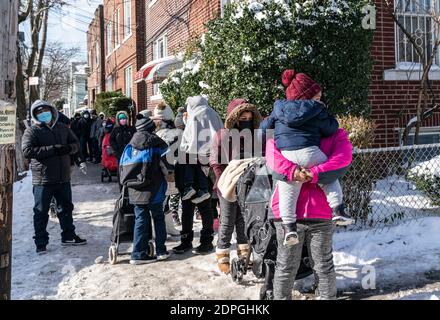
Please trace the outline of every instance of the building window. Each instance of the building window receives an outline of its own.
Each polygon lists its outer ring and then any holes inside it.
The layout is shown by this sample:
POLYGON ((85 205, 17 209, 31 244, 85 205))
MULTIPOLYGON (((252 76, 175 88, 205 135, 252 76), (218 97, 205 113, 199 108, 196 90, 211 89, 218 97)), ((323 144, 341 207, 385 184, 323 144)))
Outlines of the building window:
MULTIPOLYGON (((434 5, 436 11, 439 12, 439 1, 429 0, 418 1, 410 0, 396 0, 396 9, 398 20, 404 27, 408 31, 415 37, 417 43, 421 48, 424 53, 426 61, 431 56, 433 48, 435 23, 433 17, 430 13, 434 5)), ((418 65, 422 65, 423 61, 417 53, 413 45, 398 25, 396 25, 396 60, 398 67, 409 67, 413 68, 418 65)), ((438 54, 433 64, 440 66, 439 59, 440 55, 438 54)))
POLYGON ((153 96, 157 96, 161 94, 160 89, 160 83, 154 83, 153 86, 153 96))
POLYGON ((106 80, 106 91, 108 92, 113 91, 113 81, 112 76, 109 76, 106 80))
POLYGON ((125 95, 128 97, 132 97, 132 68, 131 66, 125 69, 125 95))
POLYGON ((119 30, 120 22, 120 11, 121 10, 117 9, 114 14, 114 35, 115 47, 119 46, 120 44, 120 28, 119 30))
POLYGON ((167 43, 167 35, 164 35, 159 38, 153 43, 153 60, 155 60, 163 58, 168 56, 167 43))
POLYGON ((107 55, 111 53, 112 49, 112 25, 109 21, 109 23, 107 23, 106 32, 107 48, 106 53, 107 51, 107 55))
POLYGON ((125 39, 131 36, 132 32, 131 27, 132 20, 131 15, 131 1, 125 1, 124 4, 124 37, 125 39))
POLYGON ((96 67, 99 66, 99 46, 97 41, 96 40, 95 47, 95 65, 96 67))

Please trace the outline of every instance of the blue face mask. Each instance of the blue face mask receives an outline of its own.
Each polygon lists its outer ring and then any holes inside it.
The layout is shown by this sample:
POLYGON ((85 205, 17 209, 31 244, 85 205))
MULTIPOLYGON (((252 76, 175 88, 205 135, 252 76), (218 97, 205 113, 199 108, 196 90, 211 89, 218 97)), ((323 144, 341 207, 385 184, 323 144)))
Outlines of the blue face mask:
POLYGON ((50 111, 46 111, 37 115, 37 119, 42 123, 44 123, 49 124, 52 119, 52 113, 50 111))

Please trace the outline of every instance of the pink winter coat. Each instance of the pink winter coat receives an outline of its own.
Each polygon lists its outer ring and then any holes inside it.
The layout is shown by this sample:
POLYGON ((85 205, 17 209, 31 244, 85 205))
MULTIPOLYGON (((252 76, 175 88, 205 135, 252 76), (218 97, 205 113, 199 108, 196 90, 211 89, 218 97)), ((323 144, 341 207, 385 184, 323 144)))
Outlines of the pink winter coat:
MULTIPOLYGON (((341 128, 334 135, 321 139, 320 149, 328 156, 328 160, 324 163, 311 168, 313 175, 313 180, 309 183, 303 184, 297 204, 297 219, 321 219, 330 220, 332 217, 332 212, 327 201, 326 196, 317 183, 326 184, 335 180, 341 177, 347 172, 352 160, 352 146, 348 138, 347 132, 341 128)), ((285 181, 292 181, 292 173, 296 170, 297 165, 284 158, 279 150, 276 148, 275 141, 272 139, 267 141, 266 148, 266 160, 269 167, 274 170, 277 179, 285 181)), ((272 209, 275 217, 280 218, 278 189, 276 186, 272 201, 272 209)))

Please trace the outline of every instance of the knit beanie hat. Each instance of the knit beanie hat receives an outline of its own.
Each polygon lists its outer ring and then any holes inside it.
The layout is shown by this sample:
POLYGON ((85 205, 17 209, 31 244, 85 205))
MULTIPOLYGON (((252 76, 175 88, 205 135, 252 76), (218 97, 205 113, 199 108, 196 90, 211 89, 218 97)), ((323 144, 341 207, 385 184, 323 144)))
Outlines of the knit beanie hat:
POLYGON ((154 110, 153 115, 154 118, 163 120, 165 121, 174 119, 174 114, 172 110, 169 106, 162 102, 163 103, 158 104, 154 110))
POLYGON ((139 114, 136 116, 137 120, 135 126, 137 131, 146 131, 152 133, 156 128, 156 126, 154 122, 150 117, 142 115, 143 114, 139 114))
POLYGON ((106 123, 105 121, 105 127, 103 127, 109 131, 112 131, 114 127, 114 123, 111 119, 107 119, 106 123))
POLYGON ((285 70, 282 75, 282 82, 286 89, 286 98, 289 100, 310 100, 317 94, 322 90, 321 86, 315 82, 308 76, 302 73, 297 73, 293 70, 285 70))

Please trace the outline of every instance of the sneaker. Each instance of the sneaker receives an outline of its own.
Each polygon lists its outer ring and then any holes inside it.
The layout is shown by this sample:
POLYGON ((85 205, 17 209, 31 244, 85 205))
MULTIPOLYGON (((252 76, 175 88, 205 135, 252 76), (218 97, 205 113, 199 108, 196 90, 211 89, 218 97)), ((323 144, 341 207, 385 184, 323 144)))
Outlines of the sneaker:
POLYGON ((181 244, 176 247, 175 247, 172 249, 174 253, 178 254, 182 254, 192 249, 193 248, 192 243, 184 242, 181 243, 181 244))
POLYGON ((205 255, 203 254, 208 254, 214 251, 214 247, 212 243, 202 243, 196 248, 192 251, 194 254, 205 255))
POLYGON ((288 224, 283 224, 284 234, 285 234, 283 244, 285 246, 292 246, 298 244, 299 242, 296 225, 296 223, 290 223, 288 224))
POLYGON ((197 192, 193 189, 195 188, 190 187, 186 187, 184 191, 184 193, 181 199, 182 199, 182 201, 190 200, 196 193, 197 192))
POLYGON ((36 252, 37 254, 41 255, 46 253, 47 252, 46 245, 39 245, 38 247, 37 245, 36 252))
POLYGON ((166 260, 170 258, 171 255, 168 251, 162 254, 158 254, 157 256, 157 260, 160 261, 166 260))
POLYGON ((211 196, 209 192, 201 190, 200 189, 197 193, 195 198, 191 200, 193 203, 198 204, 203 202, 204 201, 208 200, 211 196))
POLYGON ((87 244, 87 240, 86 239, 82 239, 76 235, 75 235, 73 239, 69 240, 62 240, 62 246, 76 246, 83 245, 87 244))
POLYGON ((355 220, 347 214, 346 214, 344 205, 341 205, 333 209, 333 216, 332 221, 335 222, 336 225, 341 226, 346 226, 351 225, 355 223, 355 220))
POLYGON ((158 260, 156 256, 150 257, 152 256, 146 256, 146 257, 138 259, 132 259, 130 260, 130 264, 135 265, 139 265, 152 263, 157 261, 158 260))

